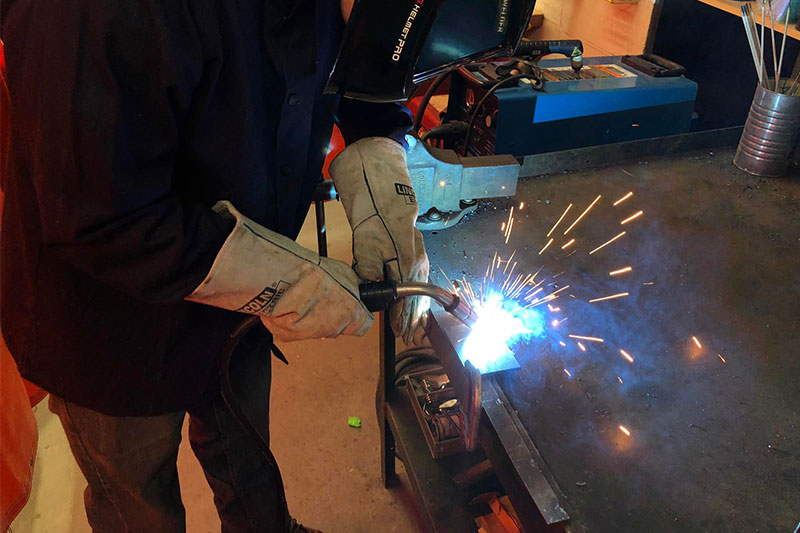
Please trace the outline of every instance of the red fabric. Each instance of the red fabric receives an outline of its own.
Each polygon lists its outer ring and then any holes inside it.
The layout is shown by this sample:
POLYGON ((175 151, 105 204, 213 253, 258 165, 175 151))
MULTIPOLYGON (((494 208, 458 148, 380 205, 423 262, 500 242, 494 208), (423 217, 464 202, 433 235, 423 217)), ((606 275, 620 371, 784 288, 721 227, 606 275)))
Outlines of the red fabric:
POLYGON ((47 392, 33 384, 23 378, 22 381, 29 399, 31 407, 35 406, 44 399, 47 394, 47 392))
MULTIPOLYGON (((37 428, 31 407, 33 397, 42 395, 41 391, 33 385, 30 398, 28 391, 7 348, 0 332, 0 415, 0 509, 2 516, 0 523, 1 530, 6 530, 13 519, 27 502, 30 492, 38 439, 37 428)), ((0 173, 6 159, 8 136, 8 92, 5 83, 5 74, 2 41, 0 41, 0 173)), ((3 196, 0 190, 0 215, 2 214, 3 196)))
POLYGON ((322 174, 326 179, 330 179, 329 167, 334 158, 345 148, 345 143, 338 127, 334 125, 331 138, 329 142, 328 152, 323 165, 322 174))
POLYGON ((0 412, 0 510, 2 510, 2 530, 7 529, 13 519, 27 502, 30 492, 38 439, 37 429, 27 392, 15 363, 0 337, 0 404, 2 408, 0 412))

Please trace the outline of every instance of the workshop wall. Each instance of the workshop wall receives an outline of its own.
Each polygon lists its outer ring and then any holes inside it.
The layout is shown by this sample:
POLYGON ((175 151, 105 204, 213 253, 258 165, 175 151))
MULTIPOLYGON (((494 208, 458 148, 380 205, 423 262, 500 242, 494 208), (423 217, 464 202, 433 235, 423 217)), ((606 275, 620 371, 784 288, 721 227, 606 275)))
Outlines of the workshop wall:
POLYGON ((631 4, 612 3, 607 0, 536 0, 536 10, 544 15, 543 25, 532 33, 531 38, 538 39, 581 39, 587 56, 603 56, 643 53, 655 0, 641 0, 637 3, 631 4))

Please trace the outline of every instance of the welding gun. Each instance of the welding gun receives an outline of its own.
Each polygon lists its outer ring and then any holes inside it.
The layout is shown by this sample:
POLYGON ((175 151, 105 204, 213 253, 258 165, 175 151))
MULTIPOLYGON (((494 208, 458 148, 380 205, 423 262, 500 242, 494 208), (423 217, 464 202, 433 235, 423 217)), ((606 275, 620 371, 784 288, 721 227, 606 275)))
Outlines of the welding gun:
POLYGON ((398 299, 411 296, 427 296, 436 301, 449 313, 470 327, 476 322, 477 317, 471 306, 462 298, 434 284, 419 282, 412 282, 398 283, 389 280, 362 284, 359 287, 359 297, 370 312, 385 310, 398 299))

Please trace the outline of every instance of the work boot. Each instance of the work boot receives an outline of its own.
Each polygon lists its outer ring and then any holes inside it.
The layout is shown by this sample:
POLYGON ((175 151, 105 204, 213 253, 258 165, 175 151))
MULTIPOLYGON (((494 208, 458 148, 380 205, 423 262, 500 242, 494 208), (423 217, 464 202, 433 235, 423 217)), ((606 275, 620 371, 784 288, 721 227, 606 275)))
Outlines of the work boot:
POLYGON ((291 533, 323 533, 322 531, 304 526, 296 521, 295 519, 292 519, 292 522, 290 530, 291 533))

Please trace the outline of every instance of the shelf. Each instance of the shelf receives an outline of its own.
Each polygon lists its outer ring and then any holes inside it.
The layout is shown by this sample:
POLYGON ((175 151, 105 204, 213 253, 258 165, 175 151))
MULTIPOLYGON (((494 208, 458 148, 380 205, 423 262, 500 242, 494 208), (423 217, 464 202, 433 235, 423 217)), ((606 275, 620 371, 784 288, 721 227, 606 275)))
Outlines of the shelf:
MULTIPOLYGON (((731 0, 697 0, 702 3, 736 16, 741 18, 741 13, 740 6, 746 2, 731 0)), ((787 32, 787 36, 800 41, 800 32, 795 27, 795 23, 790 22, 787 32)), ((753 10, 756 16, 756 23, 761 25, 761 16, 760 9, 754 2, 753 10)), ((776 40, 778 37, 778 30, 780 29, 781 37, 783 32, 783 24, 775 21, 776 40)), ((770 31, 768 25, 765 31, 765 41, 766 39, 766 31, 770 31)), ((766 19, 769 19, 768 14, 766 19)), ((743 26, 741 31, 744 31, 743 26)))

